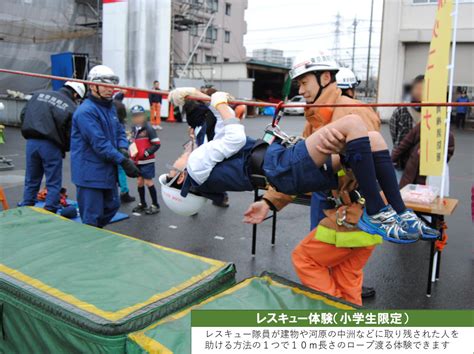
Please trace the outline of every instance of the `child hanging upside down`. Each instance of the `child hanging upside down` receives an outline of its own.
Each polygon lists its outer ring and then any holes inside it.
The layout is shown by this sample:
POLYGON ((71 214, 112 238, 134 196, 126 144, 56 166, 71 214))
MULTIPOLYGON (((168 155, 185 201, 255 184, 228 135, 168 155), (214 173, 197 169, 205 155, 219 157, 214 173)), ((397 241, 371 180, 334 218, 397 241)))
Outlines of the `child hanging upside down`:
MULTIPOLYGON (((292 195, 332 189, 338 185, 337 173, 342 167, 338 153, 344 150, 345 159, 344 164, 350 168, 356 177, 362 194, 365 199, 364 213, 357 225, 361 229, 371 234, 378 234, 390 241, 398 243, 409 243, 417 241, 422 233, 437 235, 437 231, 428 227, 419 220, 414 213, 406 208, 401 198, 395 177, 392 184, 381 182, 381 187, 389 203, 385 204, 377 187, 377 170, 379 166, 375 166, 372 151, 386 151, 387 145, 379 132, 369 132, 361 118, 355 115, 349 115, 329 124, 312 134, 306 139, 291 145, 275 136, 275 140, 270 144, 246 136, 244 127, 228 104, 229 94, 222 92, 215 92, 211 97, 211 104, 219 113, 223 121, 223 134, 193 151, 184 154, 174 163, 174 170, 170 171, 168 179, 174 179, 174 187, 180 188, 183 196, 190 192, 212 198, 212 194, 230 191, 250 191, 270 185, 280 192, 292 195), (175 170, 184 171, 177 179, 175 170)), ((188 88, 181 90, 177 89, 170 93, 170 99, 192 94, 188 88)), ((384 163, 381 167, 391 170, 394 175, 393 165, 384 163)))

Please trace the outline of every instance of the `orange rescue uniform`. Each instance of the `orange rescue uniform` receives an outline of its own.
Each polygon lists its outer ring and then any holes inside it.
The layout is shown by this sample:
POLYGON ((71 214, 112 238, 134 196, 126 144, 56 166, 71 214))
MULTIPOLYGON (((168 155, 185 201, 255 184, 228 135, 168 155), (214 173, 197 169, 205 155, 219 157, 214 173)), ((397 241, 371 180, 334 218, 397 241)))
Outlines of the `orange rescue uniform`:
MULTIPOLYGON (((298 245, 292 253, 292 261, 296 271, 302 283, 309 287, 346 300, 359 305, 363 304, 361 297, 363 278, 363 269, 376 245, 382 242, 381 237, 367 234, 356 228, 347 227, 336 223, 337 209, 324 211, 326 216, 320 223, 317 228, 311 231, 298 245)), ((307 107, 305 111, 306 123, 303 133, 303 137, 307 137, 324 125, 350 114, 358 115, 363 119, 369 131, 380 131, 380 118, 370 107, 343 107, 327 108, 307 107)), ((356 224, 362 213, 362 205, 351 202, 347 193, 356 188, 356 181, 350 173, 340 178, 339 191, 333 191, 333 195, 339 196, 345 202, 343 208, 347 216, 346 221, 351 224, 356 224)), ((337 87, 335 82, 326 87, 316 103, 325 104, 359 104, 362 102, 341 95, 341 90, 337 87)), ((265 194, 264 198, 268 200, 279 210, 292 201, 293 197, 269 189, 265 194)))

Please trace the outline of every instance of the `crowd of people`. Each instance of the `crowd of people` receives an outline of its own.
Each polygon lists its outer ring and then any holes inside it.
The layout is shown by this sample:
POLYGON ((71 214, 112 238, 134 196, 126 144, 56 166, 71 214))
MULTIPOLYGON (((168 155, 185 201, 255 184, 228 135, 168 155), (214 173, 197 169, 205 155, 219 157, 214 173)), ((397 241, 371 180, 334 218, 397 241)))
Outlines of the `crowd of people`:
MULTIPOLYGON (((135 209, 148 214, 157 214, 160 210, 156 190, 153 183, 155 175, 154 155, 161 145, 156 132, 146 120, 145 109, 140 106, 133 106, 131 112, 133 128, 128 138, 125 127, 127 111, 123 102, 124 92, 114 93, 114 88, 100 84, 118 85, 119 79, 108 66, 98 65, 91 69, 87 79, 95 84, 88 85, 87 96, 85 84, 67 81, 59 91, 41 91, 34 94, 22 112, 22 134, 27 139, 25 184, 23 199, 20 204, 24 206, 32 206, 36 204, 38 194, 45 196, 45 209, 52 212, 67 211, 67 215, 73 216, 61 201, 62 177, 62 162, 66 153, 70 151, 72 181, 76 187, 79 213, 83 223, 101 228, 109 223, 120 207, 120 202, 132 202, 136 199, 129 194, 127 177, 137 178, 138 192, 141 201, 135 209), (145 184, 151 196, 151 203, 148 208, 145 198, 145 184), (45 177, 46 191, 40 191, 43 175, 45 177), (120 185, 120 196, 116 184, 120 185)), ((157 94, 150 94, 150 103, 156 104, 160 100, 157 94)), ((154 122, 159 124, 159 107, 155 106, 154 122)), ((153 86, 157 91, 160 85, 155 81, 153 86)))
MULTIPOLYGON (((419 154, 420 109, 398 108, 393 115, 389 125, 395 149, 391 153, 380 131, 380 119, 376 111, 356 100, 355 89, 359 83, 353 72, 338 65, 331 55, 323 51, 302 54, 289 73, 307 103, 355 105, 351 107, 305 107, 306 124, 300 138, 290 138, 277 127, 267 128, 264 139, 255 139, 246 135, 244 126, 245 106, 232 106, 229 94, 211 89, 177 88, 170 92, 168 97, 189 125, 189 142, 168 173, 165 183, 170 187, 178 190, 185 203, 189 194, 212 200, 213 204, 222 207, 229 207, 228 191, 249 191, 259 188, 268 190, 262 199, 250 205, 244 216, 244 223, 261 223, 271 210, 281 210, 299 194, 311 193, 311 231, 292 252, 292 260, 297 274, 304 285, 357 304, 362 304, 362 297, 374 296, 374 288, 363 287, 363 269, 374 249, 383 239, 400 244, 409 244, 421 239, 437 239, 440 232, 429 227, 411 210, 406 207, 401 197, 399 187, 409 183, 424 183, 423 177, 418 174, 419 154), (401 181, 397 180, 394 165, 404 172, 401 181)), ((150 94, 150 123, 143 106, 131 106, 131 131, 127 137, 125 126, 127 111, 123 103, 124 92, 114 93, 114 88, 100 84, 118 85, 119 79, 110 68, 100 65, 90 70, 88 93, 82 84, 67 81, 61 90, 35 93, 23 113, 22 133, 27 140, 27 164, 23 205, 34 205, 44 174, 46 178, 47 198, 44 208, 52 212, 58 212, 62 179, 62 158, 70 149, 72 180, 77 188, 77 198, 80 215, 84 223, 98 227, 107 225, 120 207, 120 202, 133 202, 126 178, 137 178, 139 202, 132 212, 153 215, 160 211, 155 184, 155 155, 161 145, 156 131, 161 129, 161 95, 150 94), (147 204, 145 186, 152 202, 147 204)), ((424 78, 420 76, 413 81, 411 88, 412 102, 420 102, 424 78)), ((449 145, 448 159, 454 151, 454 137, 449 145)), ((159 91, 159 83, 154 81, 153 88, 159 91)))

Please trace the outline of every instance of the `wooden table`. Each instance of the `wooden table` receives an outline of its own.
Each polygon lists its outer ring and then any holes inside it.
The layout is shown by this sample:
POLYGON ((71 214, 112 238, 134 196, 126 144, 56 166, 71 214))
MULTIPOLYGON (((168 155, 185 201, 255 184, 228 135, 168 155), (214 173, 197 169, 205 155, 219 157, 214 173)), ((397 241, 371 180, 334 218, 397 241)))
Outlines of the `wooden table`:
MULTIPOLYGON (((433 203, 428 205, 424 204, 419 204, 407 202, 405 203, 407 207, 412 209, 430 226, 434 228, 438 228, 442 236, 443 231, 441 227, 444 221, 444 217, 447 216, 452 215, 457 206, 459 201, 457 199, 449 198, 440 199, 439 196, 433 203), (427 220, 428 216, 431 220, 427 220)), ((432 288, 432 284, 439 280, 440 274, 441 254, 442 252, 435 247, 436 240, 429 240, 430 244, 430 258, 426 297, 431 297, 432 288)))
MULTIPOLYGON (((457 199, 449 198, 445 198, 441 201, 438 197, 431 205, 408 203, 410 202, 405 203, 408 208, 412 209, 431 227, 440 229, 441 234, 442 232, 441 226, 445 216, 452 215, 459 202, 457 199), (431 219, 430 221, 427 217, 431 219)), ((430 258, 426 297, 431 297, 432 284, 439 280, 441 255, 441 251, 437 250, 435 246, 436 239, 425 241, 430 243, 430 258)), ((263 220, 272 219, 272 233, 271 242, 272 246, 275 245, 276 239, 276 233, 277 211, 273 211, 273 213, 263 220)), ((297 196, 293 203, 303 205, 310 206, 311 202, 311 195, 300 195, 302 196, 297 196)), ((252 256, 255 256, 256 252, 257 225, 253 225, 252 234, 252 256)), ((260 200, 263 195, 260 195, 259 190, 254 190, 254 201, 260 200)))

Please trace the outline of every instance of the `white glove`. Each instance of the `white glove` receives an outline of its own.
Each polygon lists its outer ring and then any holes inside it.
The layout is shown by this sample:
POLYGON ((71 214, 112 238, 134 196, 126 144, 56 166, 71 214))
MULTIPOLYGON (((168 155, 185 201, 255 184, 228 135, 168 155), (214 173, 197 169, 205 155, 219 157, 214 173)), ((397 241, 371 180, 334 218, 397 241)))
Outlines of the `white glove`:
POLYGON ((177 88, 173 90, 169 93, 168 98, 170 102, 171 103, 176 106, 182 106, 184 105, 186 96, 191 96, 195 95, 199 92, 196 88, 190 87, 184 87, 180 88, 177 88))

